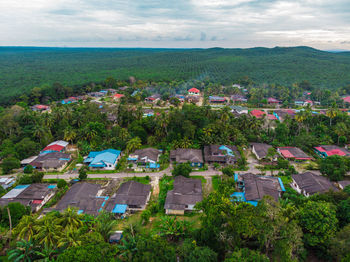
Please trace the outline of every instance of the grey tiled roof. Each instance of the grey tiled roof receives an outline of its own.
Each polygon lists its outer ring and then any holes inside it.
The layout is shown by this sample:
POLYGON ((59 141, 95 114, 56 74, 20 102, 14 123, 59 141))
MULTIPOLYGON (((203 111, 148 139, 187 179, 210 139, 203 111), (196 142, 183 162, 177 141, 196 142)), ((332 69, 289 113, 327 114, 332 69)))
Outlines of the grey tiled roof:
POLYGON ((203 163, 203 158, 202 151, 198 149, 186 149, 178 148, 178 149, 170 151, 170 156, 171 160, 175 161, 178 163, 185 163, 189 161, 189 162, 198 163, 203 163))
POLYGON ((324 193, 330 190, 337 191, 339 190, 333 185, 329 179, 320 175, 318 175, 312 172, 304 172, 306 173, 292 175, 293 180, 295 181, 299 188, 303 190, 307 193, 311 195, 317 193, 324 193))

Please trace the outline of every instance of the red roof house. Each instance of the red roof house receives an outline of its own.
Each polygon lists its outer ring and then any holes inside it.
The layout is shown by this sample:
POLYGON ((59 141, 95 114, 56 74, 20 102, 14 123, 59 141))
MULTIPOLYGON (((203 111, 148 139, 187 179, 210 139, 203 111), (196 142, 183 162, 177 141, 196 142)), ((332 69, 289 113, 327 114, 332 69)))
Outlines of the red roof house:
POLYGON ((196 88, 192 88, 188 90, 188 93, 191 95, 199 95, 200 94, 200 90, 199 90, 196 88))
POLYGON ((350 96, 346 96, 348 97, 344 97, 342 98, 345 103, 350 103, 350 96))
POLYGON ((291 160, 311 160, 312 158, 305 153, 305 152, 300 149, 296 147, 279 147, 277 150, 278 152, 283 158, 291 160))
POLYGON ((115 99, 119 99, 125 96, 126 95, 120 94, 114 94, 113 97, 115 99))
POLYGON ((268 114, 267 116, 269 120, 278 120, 276 116, 271 114, 268 114))
POLYGON ((251 111, 250 110, 250 114, 255 117, 257 118, 261 118, 266 114, 265 112, 260 110, 255 110, 255 109, 251 111))
POLYGON ((320 157, 325 158, 329 156, 335 155, 342 156, 350 156, 350 152, 344 148, 339 147, 335 145, 319 145, 321 146, 315 147, 315 151, 320 157))
POLYGON ((50 145, 44 148, 43 151, 50 151, 61 152, 65 147, 60 145, 54 144, 55 145, 50 145))
POLYGON ((279 104, 280 102, 280 101, 274 98, 270 97, 268 99, 268 103, 271 104, 279 104))

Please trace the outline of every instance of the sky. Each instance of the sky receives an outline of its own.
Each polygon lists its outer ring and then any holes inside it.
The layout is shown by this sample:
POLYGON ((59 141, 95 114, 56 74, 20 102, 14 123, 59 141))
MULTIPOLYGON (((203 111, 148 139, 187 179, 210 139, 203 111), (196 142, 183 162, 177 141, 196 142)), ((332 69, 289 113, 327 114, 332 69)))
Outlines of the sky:
POLYGON ((206 48, 211 47, 244 48, 260 46, 270 47, 279 46, 311 46, 315 48, 327 50, 334 49, 341 49, 350 50, 350 0, 297 0, 293 1, 279 0, 134 0, 128 1, 106 0, 0 0, 0 46, 49 46, 72 47, 140 47, 185 48, 206 48))

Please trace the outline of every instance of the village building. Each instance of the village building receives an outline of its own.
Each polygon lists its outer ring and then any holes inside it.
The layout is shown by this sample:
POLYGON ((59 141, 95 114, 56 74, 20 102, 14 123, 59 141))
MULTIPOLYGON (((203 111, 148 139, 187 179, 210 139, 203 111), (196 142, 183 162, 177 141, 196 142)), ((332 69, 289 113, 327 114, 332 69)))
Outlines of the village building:
POLYGON ((231 108, 231 113, 237 114, 239 115, 244 114, 248 114, 248 109, 249 108, 240 106, 234 105, 229 107, 231 108))
POLYGON ((145 98, 145 102, 150 103, 155 103, 161 99, 161 98, 160 94, 155 94, 151 96, 145 98))
MULTIPOLYGON (((258 160, 262 160, 267 158, 268 150, 273 147, 272 146, 264 143, 251 143, 251 146, 252 152, 256 157, 258 160)), ((274 160, 277 160, 275 156, 274 160)))
POLYGON ((288 160, 301 161, 311 160, 313 158, 309 156, 303 151, 299 148, 295 147, 279 147, 278 149, 277 147, 277 152, 284 158, 288 160))
POLYGON ((4 190, 5 188, 5 190, 9 188, 13 185, 15 184, 16 180, 16 178, 12 177, 6 177, 4 178, 0 178, 0 185, 4 190))
POLYGON ((84 159, 84 164, 87 164, 90 168, 97 169, 114 170, 121 155, 121 151, 120 150, 110 149, 106 149, 108 150, 98 151, 94 151, 90 152, 88 156, 84 159))
POLYGON ((100 192, 102 191, 100 184, 95 184, 84 182, 80 183, 74 183, 71 187, 57 204, 55 210, 62 212, 70 207, 78 209, 78 214, 88 214, 92 215, 97 216, 100 211, 102 210, 109 198, 110 197, 104 196, 100 196, 100 192))
POLYGON ((282 102, 272 97, 269 97, 267 100, 268 104, 273 105, 277 105, 281 103, 282 102))
POLYGON ((319 156, 322 158, 326 158, 329 156, 336 155, 341 156, 345 156, 349 157, 350 156, 350 152, 346 149, 335 145, 321 145, 319 146, 314 148, 314 149, 318 156, 319 156))
POLYGON ((200 97, 195 95, 189 95, 185 97, 185 101, 191 103, 198 103, 200 101, 200 97))
POLYGON ((152 109, 144 109, 143 112, 143 117, 150 117, 154 116, 154 110, 152 109))
POLYGON ((251 116, 255 117, 259 119, 264 117, 266 114, 264 111, 253 109, 255 110, 252 110, 249 112, 251 116))
POLYGON ((236 146, 230 145, 210 145, 204 147, 204 157, 205 161, 209 164, 213 164, 216 163, 224 165, 234 165, 241 156, 236 146))
POLYGON ((4 206, 10 203, 18 202, 25 206, 29 206, 32 212, 36 212, 40 210, 56 193, 56 185, 34 183, 36 184, 24 185, 19 185, 11 190, 0 199, 0 206, 4 206))
POLYGON ((46 112, 50 110, 50 106, 38 104, 39 105, 35 105, 31 107, 32 111, 41 112, 46 112))
POLYGON ((236 94, 231 96, 231 100, 235 103, 247 103, 248 99, 244 96, 242 95, 236 94))
MULTIPOLYGON (((49 152, 51 153, 40 154, 40 155, 36 157, 31 161, 27 164, 25 165, 30 165, 36 169, 38 170, 47 171, 62 171, 71 160, 71 158, 70 154, 68 154, 60 152, 49 152)), ((24 163, 24 161, 21 162, 24 163)))
POLYGON ((160 165, 159 164, 159 158, 162 152, 163 151, 153 148, 144 148, 146 149, 141 149, 137 150, 129 155, 127 161, 128 159, 128 163, 133 165, 133 168, 137 168, 153 170, 159 170, 160 165))
POLYGON ((126 96, 124 94, 120 94, 118 93, 116 94, 115 94, 112 96, 114 100, 119 100, 124 97, 126 96))
POLYGON ((196 96, 200 95, 200 90, 196 88, 192 88, 188 90, 188 95, 192 96, 196 96))
POLYGON ((283 183, 281 179, 277 177, 264 176, 260 176, 249 173, 244 174, 235 174, 235 181, 237 182, 237 186, 242 192, 235 192, 230 196, 234 198, 233 201, 241 201, 249 203, 257 207, 258 202, 266 195, 270 196, 277 202, 282 195, 285 190, 283 183))
POLYGON ((60 140, 56 141, 55 141, 46 146, 40 153, 41 154, 51 153, 56 152, 65 152, 67 147, 69 144, 68 142, 60 140))
POLYGON ((282 122, 288 117, 292 119, 294 119, 296 114, 296 111, 291 109, 287 109, 285 110, 275 110, 273 114, 277 119, 278 120, 281 122, 282 122))
POLYGON ((345 96, 347 97, 343 97, 342 99, 344 102, 345 103, 349 103, 350 105, 350 96, 345 96))
POLYGON ((350 185, 350 180, 341 180, 343 181, 338 181, 337 183, 340 189, 342 189, 342 190, 346 187, 350 185))
POLYGON ((124 183, 120 186, 115 194, 111 198, 107 203, 106 207, 106 211, 116 214, 123 214, 129 211, 133 212, 137 211, 141 211, 145 209, 148 202, 150 198, 151 192, 151 185, 143 184, 132 180, 124 183))
POLYGON ((209 96, 209 103, 216 104, 224 104, 228 101, 227 100, 225 97, 213 96, 209 96))
POLYGON ((299 193, 302 194, 307 197, 317 193, 325 193, 331 190, 334 191, 338 191, 338 190, 329 179, 320 175, 318 175, 312 172, 304 172, 306 173, 292 175, 292 180, 291 187, 299 193))
POLYGON ((196 149, 186 149, 178 148, 178 149, 170 151, 170 161, 182 164, 180 163, 185 163, 189 162, 192 167, 197 168, 202 167, 204 163, 203 159, 202 150, 196 149))
POLYGON ((202 187, 201 180, 199 179, 186 178, 182 176, 176 176, 174 180, 173 186, 173 190, 168 191, 164 207, 166 214, 183 215, 187 211, 193 211, 195 204, 203 200, 202 193, 202 187))
POLYGON ((61 104, 65 105, 63 104, 69 104, 78 102, 78 99, 75 97, 69 97, 69 98, 61 100, 61 104))

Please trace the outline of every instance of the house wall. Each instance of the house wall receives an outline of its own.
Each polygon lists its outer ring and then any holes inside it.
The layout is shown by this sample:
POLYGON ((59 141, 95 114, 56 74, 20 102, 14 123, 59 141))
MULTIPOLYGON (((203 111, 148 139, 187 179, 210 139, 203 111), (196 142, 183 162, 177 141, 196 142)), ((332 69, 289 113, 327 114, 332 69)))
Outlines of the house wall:
POLYGON ((55 190, 50 193, 51 194, 46 195, 41 203, 41 204, 36 207, 35 212, 38 212, 51 198, 55 195, 56 191, 55 190))
POLYGON ((166 214, 171 215, 184 215, 184 210, 178 210, 166 209, 166 214))
POLYGON ((255 150, 255 148, 253 145, 252 149, 252 153, 254 153, 257 159, 259 160, 263 159, 259 157, 255 150))

